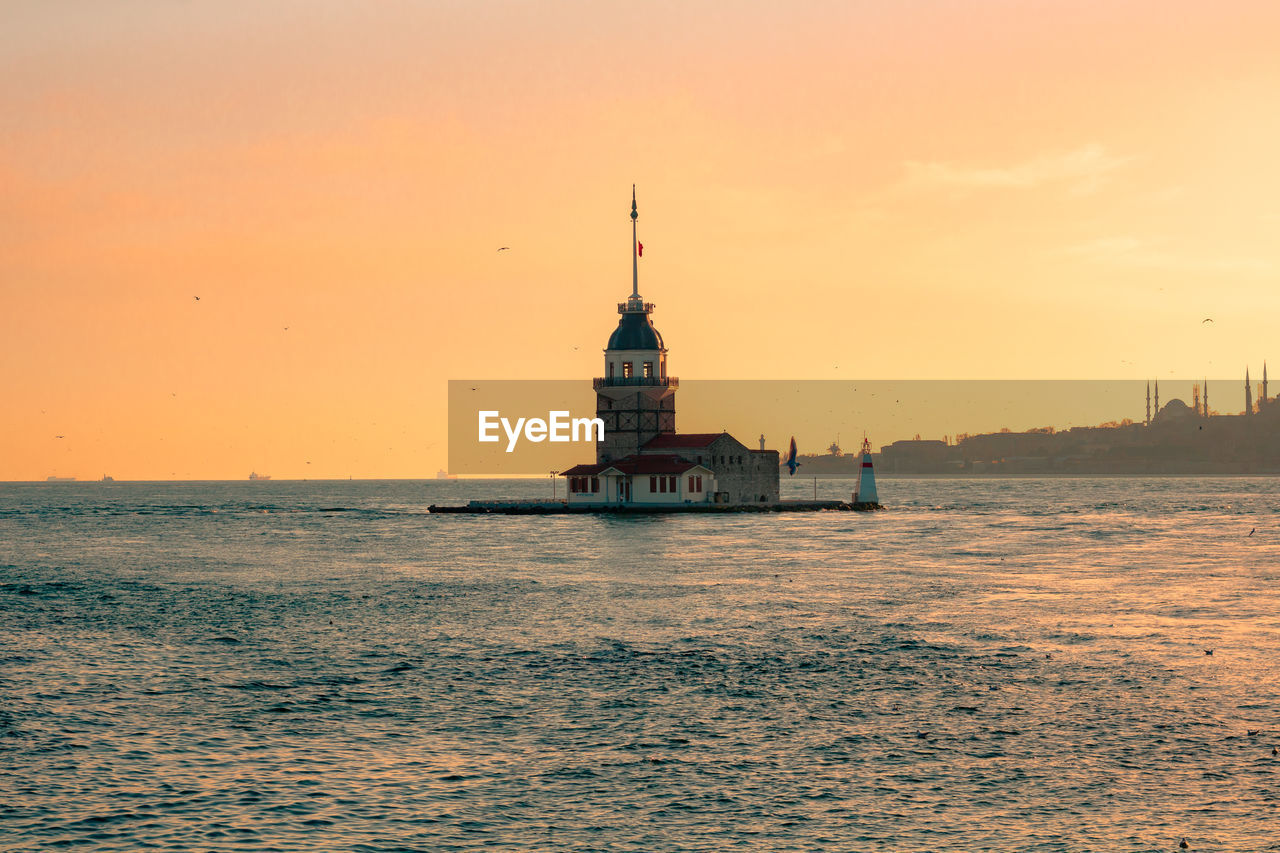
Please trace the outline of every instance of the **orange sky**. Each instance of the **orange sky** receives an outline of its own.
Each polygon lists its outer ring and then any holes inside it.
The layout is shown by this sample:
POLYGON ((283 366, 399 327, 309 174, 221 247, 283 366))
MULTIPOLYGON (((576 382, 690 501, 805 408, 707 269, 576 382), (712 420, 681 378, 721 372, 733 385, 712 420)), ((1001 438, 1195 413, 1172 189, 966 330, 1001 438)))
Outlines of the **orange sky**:
POLYGON ((601 352, 630 284, 629 186, 639 184, 642 291, 670 348, 671 373, 687 378, 1108 378, 1256 374, 1271 350, 1280 303, 1280 52, 1280 6, 1271 2, 821 2, 651 3, 125 3, 10 7, 0 34, 0 477, 244 478, 252 468, 279 477, 428 477, 446 461, 445 385, 447 378, 587 378, 601 372, 601 352))

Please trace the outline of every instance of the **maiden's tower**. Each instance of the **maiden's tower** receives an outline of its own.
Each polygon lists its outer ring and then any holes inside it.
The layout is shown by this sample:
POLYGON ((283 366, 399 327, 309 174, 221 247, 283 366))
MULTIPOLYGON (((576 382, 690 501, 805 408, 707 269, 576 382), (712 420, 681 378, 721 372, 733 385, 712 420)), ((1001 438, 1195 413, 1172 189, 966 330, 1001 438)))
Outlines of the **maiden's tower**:
POLYGON ((779 456, 776 450, 752 450, 726 432, 685 434, 676 432, 675 407, 678 379, 667 373, 667 347, 651 319, 655 306, 639 296, 638 262, 643 250, 637 234, 638 212, 633 188, 632 208, 632 292, 626 301, 618 305, 619 320, 605 347, 604 375, 593 380, 597 414, 604 424, 604 439, 597 444, 596 463, 579 465, 562 473, 569 483, 569 504, 616 503, 671 504, 707 503, 736 504, 777 502, 779 497, 779 456))

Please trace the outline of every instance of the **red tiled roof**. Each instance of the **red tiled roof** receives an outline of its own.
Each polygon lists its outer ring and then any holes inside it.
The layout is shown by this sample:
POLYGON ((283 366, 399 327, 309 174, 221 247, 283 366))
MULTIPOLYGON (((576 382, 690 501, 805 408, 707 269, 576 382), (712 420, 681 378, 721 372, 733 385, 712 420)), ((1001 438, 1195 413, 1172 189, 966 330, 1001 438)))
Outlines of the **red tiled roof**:
POLYGON ((693 448, 706 447, 726 433, 676 434, 666 433, 656 436, 644 445, 644 450, 649 450, 671 448, 693 448))
POLYGON ((570 469, 560 472, 560 476, 594 476, 599 474, 603 470, 609 466, 606 464, 580 464, 570 469))
POLYGON ((618 460, 603 468, 614 468, 628 475, 668 474, 679 474, 696 467, 702 467, 698 463, 689 461, 674 455, 634 455, 618 460))

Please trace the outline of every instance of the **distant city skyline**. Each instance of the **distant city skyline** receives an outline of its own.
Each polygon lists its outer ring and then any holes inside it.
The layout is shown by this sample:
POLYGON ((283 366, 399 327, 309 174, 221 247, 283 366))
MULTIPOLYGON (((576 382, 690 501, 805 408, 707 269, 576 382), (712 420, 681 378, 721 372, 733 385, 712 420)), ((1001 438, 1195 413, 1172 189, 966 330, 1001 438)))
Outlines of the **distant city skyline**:
POLYGON ((452 378, 565 379, 596 376, 613 304, 630 288, 627 205, 638 184, 643 295, 657 304, 675 373, 686 379, 1106 379, 1146 381, 1209 375, 1216 409, 1243 407, 1238 375, 1270 358, 1280 270, 1280 124, 1274 120, 1280 6, 1262 1, 1017 4, 1002 0, 945 0, 929 4, 647 4, 642 7, 499 3, 367 6, 334 2, 230 3, 25 5, 9 11, 0 38, 0 239, 1 481, 61 476, 160 479, 432 476, 447 460, 446 381, 452 378))

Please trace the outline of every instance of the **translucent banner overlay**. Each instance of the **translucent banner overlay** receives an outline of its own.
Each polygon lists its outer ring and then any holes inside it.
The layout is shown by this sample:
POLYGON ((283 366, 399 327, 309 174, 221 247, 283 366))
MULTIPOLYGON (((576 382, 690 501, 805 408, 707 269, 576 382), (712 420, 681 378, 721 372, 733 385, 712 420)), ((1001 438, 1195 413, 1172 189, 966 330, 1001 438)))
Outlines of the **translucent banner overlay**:
POLYGON ((585 422, 599 415, 642 436, 651 428, 682 433, 730 433, 751 450, 764 446, 785 456, 794 435, 807 475, 838 476, 854 470, 838 459, 855 454, 866 435, 882 473, 1265 473, 1278 465, 1277 410, 1263 403, 1246 417, 1240 380, 1208 380, 1209 408, 1205 410, 1205 380, 1160 380, 1158 404, 1152 387, 1148 427, 1148 382, 1136 380, 690 380, 668 385, 637 378, 633 388, 621 382, 599 390, 588 380, 449 380, 449 473, 458 475, 539 476, 597 460, 596 441, 584 440, 585 422), (480 442, 481 412, 488 414, 492 441, 480 442), (570 440, 550 441, 553 420, 570 440), (580 420, 576 438, 567 424, 580 420), (638 392, 649 402, 635 403, 638 392))

